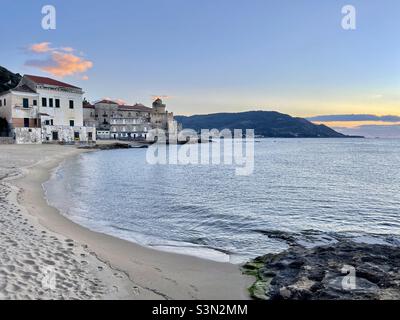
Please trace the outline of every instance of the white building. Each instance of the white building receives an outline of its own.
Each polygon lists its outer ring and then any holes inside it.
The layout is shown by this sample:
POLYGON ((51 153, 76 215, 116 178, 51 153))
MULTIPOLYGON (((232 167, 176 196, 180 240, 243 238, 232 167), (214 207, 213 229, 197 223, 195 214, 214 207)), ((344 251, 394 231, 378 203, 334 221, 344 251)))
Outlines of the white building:
POLYGON ((83 93, 82 89, 50 78, 29 75, 25 75, 21 80, 18 86, 15 88, 0 94, 0 117, 5 118, 8 123, 11 130, 11 134, 17 143, 31 143, 54 142, 72 143, 75 142, 88 142, 96 140, 96 128, 83 125, 83 109, 82 105, 83 97, 83 93))

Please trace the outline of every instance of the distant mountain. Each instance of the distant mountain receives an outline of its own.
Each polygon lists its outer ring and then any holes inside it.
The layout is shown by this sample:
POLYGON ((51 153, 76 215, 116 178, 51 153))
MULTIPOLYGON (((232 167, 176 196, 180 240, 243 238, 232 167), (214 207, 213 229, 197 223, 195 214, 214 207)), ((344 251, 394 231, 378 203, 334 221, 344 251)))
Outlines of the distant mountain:
POLYGON ((394 125, 362 125, 355 127, 345 128, 347 127, 335 127, 335 131, 336 130, 344 134, 351 135, 361 135, 367 138, 381 138, 400 139, 400 125, 396 124, 394 125))
POLYGON ((249 111, 251 112, 233 113, 219 113, 206 115, 182 116, 175 116, 176 120, 182 124, 183 128, 193 129, 199 132, 202 129, 216 129, 220 130, 225 129, 255 129, 255 135, 266 137, 300 138, 340 138, 349 137, 323 125, 316 125, 305 119, 292 117, 288 115, 272 111, 249 111))
POLYGON ((20 81, 22 77, 19 73, 15 74, 8 70, 0 66, 0 93, 16 87, 20 81))
POLYGON ((326 115, 311 117, 310 117, 306 119, 311 121, 326 122, 336 122, 338 121, 343 122, 350 121, 354 122, 359 121, 371 121, 394 122, 400 122, 400 116, 392 115, 379 116, 370 114, 346 114, 342 115, 326 115))

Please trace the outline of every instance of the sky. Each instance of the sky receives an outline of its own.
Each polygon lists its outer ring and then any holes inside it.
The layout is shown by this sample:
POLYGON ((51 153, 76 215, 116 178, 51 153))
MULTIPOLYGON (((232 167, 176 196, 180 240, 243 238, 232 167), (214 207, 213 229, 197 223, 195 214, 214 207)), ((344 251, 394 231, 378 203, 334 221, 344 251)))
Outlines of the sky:
POLYGON ((0 22, 0 65, 14 72, 47 76, 80 86, 84 89, 86 98, 92 101, 106 97, 130 104, 139 102, 149 106, 156 95, 164 98, 169 110, 181 115, 258 110, 275 110, 295 116, 308 117, 318 115, 355 114, 400 115, 400 1, 396 0, 251 0, 247 1, 225 0, 173 0, 55 1, 18 0, 12 1, 0 0, 2 15, 0 22), (56 30, 44 30, 41 25, 44 15, 40 12, 46 3, 56 7, 56 30), (342 6, 352 4, 356 10, 356 30, 342 29, 342 6))

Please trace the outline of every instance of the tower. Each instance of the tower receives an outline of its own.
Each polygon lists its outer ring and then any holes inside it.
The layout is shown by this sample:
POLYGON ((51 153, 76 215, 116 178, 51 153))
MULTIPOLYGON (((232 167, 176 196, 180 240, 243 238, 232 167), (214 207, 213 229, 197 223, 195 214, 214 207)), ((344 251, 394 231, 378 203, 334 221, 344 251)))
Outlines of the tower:
POLYGON ((164 104, 163 103, 161 99, 159 98, 158 98, 153 102, 152 106, 155 112, 158 113, 165 113, 166 111, 166 105, 164 104))

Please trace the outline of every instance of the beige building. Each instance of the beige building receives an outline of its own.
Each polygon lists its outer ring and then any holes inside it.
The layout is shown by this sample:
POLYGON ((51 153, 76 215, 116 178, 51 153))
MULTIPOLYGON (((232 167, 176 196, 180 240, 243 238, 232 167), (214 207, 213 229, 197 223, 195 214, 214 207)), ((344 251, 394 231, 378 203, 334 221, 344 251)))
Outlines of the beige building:
POLYGON ((113 139, 142 140, 146 139, 149 131, 156 128, 162 129, 168 132, 172 133, 177 131, 177 125, 172 113, 166 110, 166 105, 162 103, 161 99, 158 99, 153 102, 152 109, 141 104, 136 104, 131 106, 127 105, 120 105, 113 101, 107 100, 103 100, 98 102, 93 105, 87 103, 83 105, 84 113, 84 121, 85 125, 95 125, 97 129, 97 137, 100 139, 113 139))

